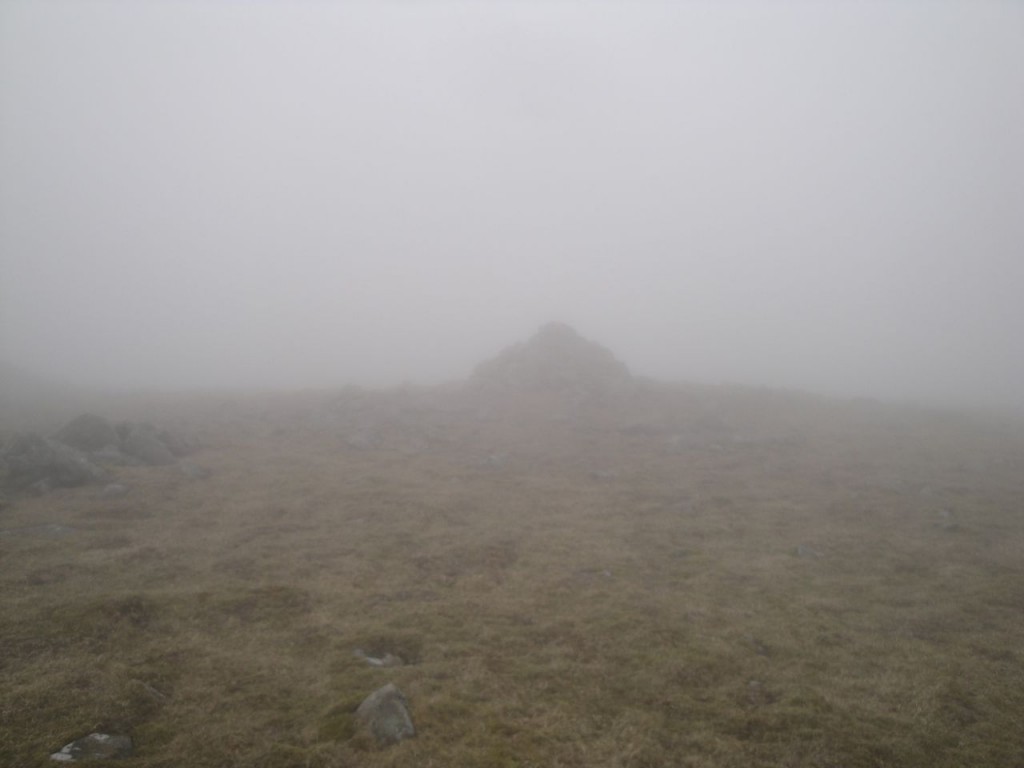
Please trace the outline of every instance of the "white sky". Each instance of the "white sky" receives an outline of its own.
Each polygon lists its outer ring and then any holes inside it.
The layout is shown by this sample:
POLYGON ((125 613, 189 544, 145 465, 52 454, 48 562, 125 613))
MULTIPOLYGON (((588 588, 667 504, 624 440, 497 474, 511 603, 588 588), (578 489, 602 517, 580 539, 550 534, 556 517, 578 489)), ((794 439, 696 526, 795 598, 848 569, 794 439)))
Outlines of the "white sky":
POLYGON ((550 319, 560 319, 609 347, 636 372, 667 378, 738 382, 870 396, 1024 406, 1024 3, 1014 2, 448 2, 8 2, 0 3, 0 359, 83 382, 135 387, 370 385, 453 379, 550 319))

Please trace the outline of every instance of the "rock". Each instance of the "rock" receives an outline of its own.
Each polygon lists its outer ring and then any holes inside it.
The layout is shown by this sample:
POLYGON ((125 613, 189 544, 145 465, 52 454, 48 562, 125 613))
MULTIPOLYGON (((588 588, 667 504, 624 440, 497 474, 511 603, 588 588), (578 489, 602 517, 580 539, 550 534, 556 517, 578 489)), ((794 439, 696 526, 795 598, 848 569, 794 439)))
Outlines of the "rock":
POLYGON ((796 556, 800 558, 821 558, 822 554, 808 546, 801 544, 796 547, 795 552, 796 556))
POLYGON ((143 462, 139 459, 128 455, 124 453, 118 448, 113 445, 108 445, 101 449, 90 453, 90 456, 93 461, 106 466, 140 466, 143 462))
POLYGON ((167 446, 161 441, 158 431, 151 424, 126 422, 118 427, 122 438, 121 448, 123 452, 140 460, 145 464, 153 466, 174 464, 177 460, 175 456, 167 446))
POLYGON ((29 485, 25 490, 30 495, 39 497, 47 494, 54 489, 49 479, 41 479, 29 485))
POLYGON ((513 391, 542 391, 585 396, 621 391, 633 381, 628 369, 607 349, 582 337, 566 324, 550 323, 542 327, 529 341, 505 349, 497 357, 478 366, 470 380, 470 385, 484 390, 513 391))
POLYGON ((77 417, 63 427, 53 436, 60 442, 82 451, 87 452, 99 451, 108 446, 116 446, 119 442, 119 438, 114 426, 111 422, 97 415, 87 413, 77 417))
POLYGON ((372 666, 377 667, 397 667, 404 666, 404 661, 401 657, 389 652, 377 656, 368 654, 363 649, 357 649, 353 652, 355 656, 362 659, 372 666))
POLYGON ((490 454, 475 463, 474 466, 483 469, 501 469, 507 462, 507 456, 504 454, 490 454))
POLYGON ((24 490, 30 487, 43 492, 55 487, 74 487, 103 480, 106 476, 105 471, 91 462, 84 453, 54 440, 49 440, 38 435, 29 433, 17 435, 5 449, 3 455, 7 470, 6 477, 1 481, 5 487, 12 490, 24 490))
POLYGON ((128 488, 122 484, 112 483, 104 487, 101 493, 101 498, 114 498, 123 496, 128 493, 128 488))
POLYGON ((177 433, 169 431, 165 429, 160 429, 157 434, 158 439, 162 442, 173 455, 177 457, 182 457, 194 452, 195 447, 192 441, 177 433))
POLYGON ((191 479, 204 479, 209 477, 211 473, 207 468, 188 462, 179 462, 179 469, 183 475, 191 479))
POLYGON ((383 746, 395 744, 406 738, 415 736, 415 729, 409 712, 407 699, 394 684, 388 684, 371 693, 359 706, 356 711, 356 716, 368 729, 378 743, 383 746))
POLYGON ((133 751, 133 745, 132 740, 129 736, 121 734, 108 734, 93 732, 64 746, 61 750, 50 755, 51 760, 63 762, 79 762, 95 760, 112 760, 130 757, 133 751))

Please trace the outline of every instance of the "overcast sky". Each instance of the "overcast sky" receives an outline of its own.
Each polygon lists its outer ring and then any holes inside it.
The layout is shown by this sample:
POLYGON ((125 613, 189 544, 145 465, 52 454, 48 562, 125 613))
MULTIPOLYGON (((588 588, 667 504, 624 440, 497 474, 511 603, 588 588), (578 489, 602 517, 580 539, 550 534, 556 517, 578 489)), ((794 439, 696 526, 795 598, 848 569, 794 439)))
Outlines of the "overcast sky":
POLYGON ((7 2, 0 3, 0 359, 77 381, 130 387, 325 386, 450 380, 554 318, 609 347, 636 372, 664 378, 735 382, 888 398, 1024 405, 1024 2, 474 2, 7 2))

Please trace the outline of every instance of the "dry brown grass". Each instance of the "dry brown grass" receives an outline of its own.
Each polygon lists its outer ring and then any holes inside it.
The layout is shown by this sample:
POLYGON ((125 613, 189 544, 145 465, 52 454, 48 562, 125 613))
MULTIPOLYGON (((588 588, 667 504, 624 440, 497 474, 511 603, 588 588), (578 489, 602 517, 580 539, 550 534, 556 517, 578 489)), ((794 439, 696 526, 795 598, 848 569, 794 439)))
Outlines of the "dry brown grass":
POLYGON ((138 743, 134 766, 662 766, 923 767, 1024 765, 1024 679, 1020 646, 1024 620, 1024 432, 958 416, 762 393, 686 389, 596 405, 529 398, 505 404, 420 394, 168 399, 148 406, 166 423, 191 427, 205 446, 193 459, 213 471, 209 479, 190 479, 170 468, 124 469, 117 474, 131 493, 111 500, 89 487, 18 500, 0 513, 0 765, 42 767, 63 743, 97 728, 128 729, 138 743), (419 736, 379 751, 353 726, 352 711, 364 695, 393 680, 409 697, 419 736), (399 668, 375 669, 353 655, 355 648, 394 652, 412 663, 399 668), (75 528, 69 536, 32 528, 46 522, 75 528))

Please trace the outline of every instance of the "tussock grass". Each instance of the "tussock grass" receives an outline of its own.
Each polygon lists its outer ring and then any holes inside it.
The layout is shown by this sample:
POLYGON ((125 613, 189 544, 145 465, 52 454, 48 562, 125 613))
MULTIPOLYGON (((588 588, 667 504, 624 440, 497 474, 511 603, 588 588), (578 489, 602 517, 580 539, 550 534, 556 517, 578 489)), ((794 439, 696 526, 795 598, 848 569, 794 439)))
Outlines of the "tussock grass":
POLYGON ((138 766, 663 766, 999 766, 1024 764, 1024 663, 1024 433, 960 416, 751 393, 692 389, 593 405, 529 399, 509 405, 371 393, 162 402, 160 414, 201 434, 204 449, 193 458, 212 472, 198 480, 169 468, 125 468, 117 474, 130 493, 108 500, 89 487, 18 500, 0 512, 0 765, 47 766, 50 751, 100 727, 132 732, 138 766), (378 750, 356 726, 352 713, 366 693, 393 681, 409 696, 419 736, 390 749, 378 750), (356 654, 401 656, 406 665, 376 669, 356 654), (32 528, 50 522, 70 530, 57 537, 32 528), (354 447, 347 438, 355 427, 369 436, 354 447))

